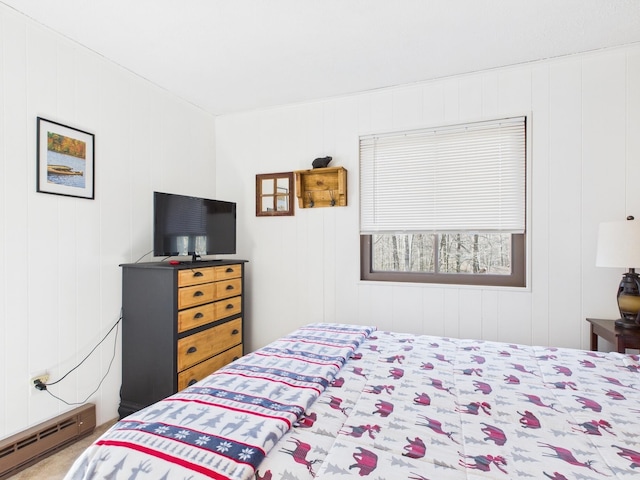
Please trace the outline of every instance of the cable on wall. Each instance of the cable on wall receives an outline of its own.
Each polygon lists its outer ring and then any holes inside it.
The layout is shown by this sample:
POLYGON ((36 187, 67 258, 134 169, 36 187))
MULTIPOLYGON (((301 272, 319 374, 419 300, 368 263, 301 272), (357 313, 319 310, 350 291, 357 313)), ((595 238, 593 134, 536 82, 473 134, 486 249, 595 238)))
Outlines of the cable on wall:
POLYGON ((80 362, 66 373, 59 379, 53 382, 43 383, 35 386, 40 390, 47 391, 51 396, 64 403, 71 406, 76 405, 82 405, 98 391, 109 373, 116 355, 117 339, 118 337, 119 325, 122 320, 122 310, 118 319, 105 335, 103 337, 80 362), (58 384, 74 371, 80 367, 96 350, 108 337, 115 328, 115 332, 112 356, 107 369, 97 386, 85 399, 80 402, 69 402, 57 396, 50 391, 48 387, 58 384))

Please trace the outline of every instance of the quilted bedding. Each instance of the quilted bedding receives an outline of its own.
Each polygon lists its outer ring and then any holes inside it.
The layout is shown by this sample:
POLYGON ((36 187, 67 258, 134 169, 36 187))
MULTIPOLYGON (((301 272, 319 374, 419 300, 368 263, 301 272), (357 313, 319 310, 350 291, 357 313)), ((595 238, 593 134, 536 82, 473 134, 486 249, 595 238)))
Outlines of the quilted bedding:
POLYGON ((640 360, 638 356, 382 332, 354 326, 315 323, 231 364, 199 383, 119 422, 78 459, 66 479, 114 478, 176 480, 210 478, 281 480, 372 478, 420 480, 463 479, 640 479, 640 360))
POLYGON ((312 324, 234 362, 192 386, 131 415, 116 424, 82 454, 64 478, 68 480, 85 479, 148 478, 169 480, 204 478, 241 480, 253 477, 256 468, 267 452, 315 400, 373 328, 331 324, 312 324))
POLYGON ((382 332, 374 332, 360 347, 298 424, 286 434, 259 467, 256 478, 268 480, 341 479, 357 478, 426 480, 465 479, 469 480, 527 478, 534 479, 640 479, 640 358, 636 355, 549 348, 382 332))

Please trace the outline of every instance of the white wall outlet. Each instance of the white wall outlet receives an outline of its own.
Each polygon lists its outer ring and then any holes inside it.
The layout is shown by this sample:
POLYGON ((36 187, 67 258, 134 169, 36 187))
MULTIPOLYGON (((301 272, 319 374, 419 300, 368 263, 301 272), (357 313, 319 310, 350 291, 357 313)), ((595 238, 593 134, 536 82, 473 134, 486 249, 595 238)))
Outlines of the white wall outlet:
POLYGON ((49 373, 47 372, 43 372, 36 374, 32 374, 29 381, 30 389, 32 392, 35 391, 39 391, 39 390, 35 388, 35 384, 38 379, 41 382, 46 384, 48 382, 49 378, 49 373))

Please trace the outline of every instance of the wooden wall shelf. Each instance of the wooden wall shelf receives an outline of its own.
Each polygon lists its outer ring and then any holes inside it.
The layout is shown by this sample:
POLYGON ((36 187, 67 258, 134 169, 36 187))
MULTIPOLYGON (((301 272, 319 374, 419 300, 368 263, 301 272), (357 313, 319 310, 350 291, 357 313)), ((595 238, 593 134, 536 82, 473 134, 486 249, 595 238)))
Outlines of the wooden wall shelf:
POLYGON ((296 194, 299 208, 312 208, 338 206, 347 206, 347 170, 343 167, 328 167, 305 170, 295 171, 296 194))

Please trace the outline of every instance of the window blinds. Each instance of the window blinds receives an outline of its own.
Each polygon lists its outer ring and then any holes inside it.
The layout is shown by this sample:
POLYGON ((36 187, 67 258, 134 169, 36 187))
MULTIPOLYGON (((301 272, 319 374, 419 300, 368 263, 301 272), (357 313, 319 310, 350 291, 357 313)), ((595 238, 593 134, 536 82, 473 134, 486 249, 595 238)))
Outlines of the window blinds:
POLYGON ((519 117, 448 127, 360 137, 360 228, 362 234, 414 232, 487 232, 524 233, 525 228, 526 178, 526 117, 519 117))

